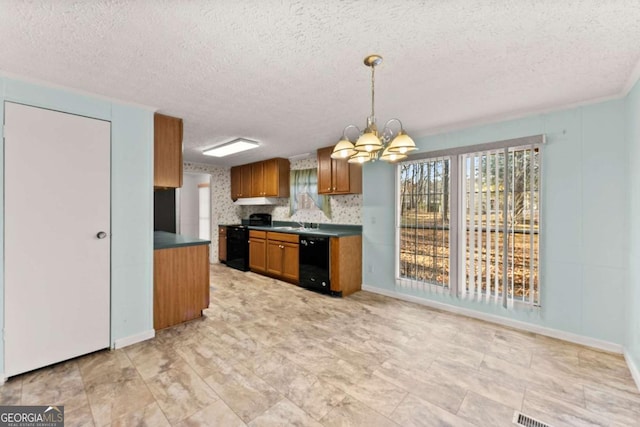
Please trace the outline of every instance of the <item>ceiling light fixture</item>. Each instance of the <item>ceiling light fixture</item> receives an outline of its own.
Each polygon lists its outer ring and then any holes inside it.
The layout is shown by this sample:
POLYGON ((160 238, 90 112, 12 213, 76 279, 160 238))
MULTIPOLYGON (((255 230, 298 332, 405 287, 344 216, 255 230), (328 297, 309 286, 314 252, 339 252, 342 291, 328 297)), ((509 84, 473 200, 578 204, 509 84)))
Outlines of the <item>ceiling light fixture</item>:
POLYGON ((376 54, 367 56, 364 60, 364 64, 371 68, 371 114, 367 119, 367 125, 363 132, 356 125, 349 125, 345 127, 341 138, 332 151, 331 157, 335 159, 348 159, 348 163, 363 163, 379 159, 392 162, 406 158, 409 151, 417 150, 415 143, 405 132, 399 119, 394 118, 387 121, 382 131, 378 132, 376 124, 374 107, 375 91, 374 87, 375 67, 382 62, 382 57, 376 54), (347 136, 347 132, 352 129, 357 130, 358 135, 355 145, 347 136), (396 132, 389 126, 393 123, 397 123, 400 127, 396 132))
POLYGON ((238 138, 233 140, 216 146, 202 151, 204 155, 218 157, 223 157, 241 152, 255 148, 257 148, 260 144, 257 142, 242 138, 238 138))

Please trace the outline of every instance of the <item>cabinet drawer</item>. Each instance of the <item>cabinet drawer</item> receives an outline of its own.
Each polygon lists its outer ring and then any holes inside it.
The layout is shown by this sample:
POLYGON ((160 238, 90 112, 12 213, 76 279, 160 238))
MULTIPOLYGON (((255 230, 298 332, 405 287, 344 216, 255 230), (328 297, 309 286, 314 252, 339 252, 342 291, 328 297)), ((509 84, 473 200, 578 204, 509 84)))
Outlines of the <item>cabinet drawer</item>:
POLYGON ((251 238, 266 239, 267 233, 268 232, 257 230, 249 230, 249 237, 251 238))
POLYGON ((299 236, 295 234, 282 233, 278 232, 267 232, 267 236, 269 240, 275 240, 283 242, 298 243, 299 243, 299 236))

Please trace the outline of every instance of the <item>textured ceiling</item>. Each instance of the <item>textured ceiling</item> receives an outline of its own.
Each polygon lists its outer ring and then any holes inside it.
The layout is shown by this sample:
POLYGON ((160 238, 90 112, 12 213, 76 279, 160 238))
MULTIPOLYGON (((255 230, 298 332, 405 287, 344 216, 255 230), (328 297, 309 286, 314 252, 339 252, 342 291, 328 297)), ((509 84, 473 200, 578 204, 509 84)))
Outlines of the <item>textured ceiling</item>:
POLYGON ((369 70, 361 63, 365 55, 375 52, 385 57, 376 74, 376 114, 380 123, 398 116, 413 137, 448 129, 622 95, 639 76, 640 46, 640 1, 636 0, 484 0, 420 1, 400 0, 372 1, 237 0, 201 1, 154 0, 32 1, 0 0, 0 72, 52 83, 156 108, 160 112, 185 119, 185 159, 194 162, 233 165, 277 156, 290 157, 336 143, 345 125, 353 123, 363 127, 369 110, 369 70), (262 142, 261 148, 222 159, 201 156, 200 150, 240 136, 262 142))

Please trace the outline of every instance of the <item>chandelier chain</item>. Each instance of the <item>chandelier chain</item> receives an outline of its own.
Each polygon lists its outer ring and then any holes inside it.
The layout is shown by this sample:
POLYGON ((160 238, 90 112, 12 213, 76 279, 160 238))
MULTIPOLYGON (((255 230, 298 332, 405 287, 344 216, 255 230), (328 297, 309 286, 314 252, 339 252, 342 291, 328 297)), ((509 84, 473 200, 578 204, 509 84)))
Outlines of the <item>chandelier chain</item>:
POLYGON ((372 72, 371 77, 371 95, 372 99, 371 110, 371 117, 374 118, 375 116, 374 106, 375 102, 375 65, 372 65, 371 68, 372 72))

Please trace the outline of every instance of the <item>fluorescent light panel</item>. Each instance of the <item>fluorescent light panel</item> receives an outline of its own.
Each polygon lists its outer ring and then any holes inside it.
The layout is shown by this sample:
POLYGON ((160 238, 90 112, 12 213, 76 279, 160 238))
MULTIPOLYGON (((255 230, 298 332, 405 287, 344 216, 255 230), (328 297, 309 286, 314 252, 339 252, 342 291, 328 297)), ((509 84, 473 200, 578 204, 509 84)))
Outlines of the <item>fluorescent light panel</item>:
POLYGON ((234 140, 217 146, 203 151, 204 156, 205 155, 217 157, 223 157, 258 147, 260 143, 242 138, 239 138, 234 140))

